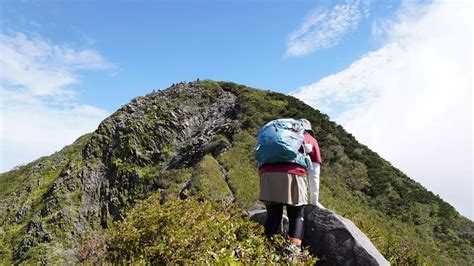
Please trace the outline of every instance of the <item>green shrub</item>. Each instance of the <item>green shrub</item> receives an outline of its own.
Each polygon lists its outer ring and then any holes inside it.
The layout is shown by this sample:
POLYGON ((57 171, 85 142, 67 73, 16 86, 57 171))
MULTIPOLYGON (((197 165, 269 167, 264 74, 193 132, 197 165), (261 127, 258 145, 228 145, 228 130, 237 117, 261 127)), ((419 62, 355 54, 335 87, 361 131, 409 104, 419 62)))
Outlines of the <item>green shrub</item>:
MULTIPOLYGON (((145 98, 136 98, 132 102, 138 111, 143 111, 144 119, 123 119, 126 109, 122 108, 101 123, 96 133, 84 135, 73 144, 50 156, 41 158, 15 171, 0 174, 0 225, 0 264, 25 263, 37 263, 42 256, 49 264, 51 256, 63 259, 58 247, 70 249, 70 245, 57 244, 73 241, 70 235, 79 218, 83 181, 87 175, 78 175, 85 166, 84 174, 103 171, 117 185, 109 190, 120 199, 112 206, 125 216, 138 200, 144 199, 160 190, 162 201, 171 200, 193 181, 196 194, 208 199, 219 199, 229 194, 222 181, 226 181, 234 194, 238 207, 249 207, 257 201, 259 183, 253 153, 258 128, 270 120, 284 117, 307 118, 312 124, 319 142, 323 159, 320 199, 324 205, 351 220, 366 233, 385 257, 394 264, 474 265, 474 226, 472 221, 460 216, 454 208, 407 176, 362 144, 323 114, 293 97, 228 82, 216 82, 207 80, 191 84, 202 97, 188 97, 187 90, 179 89, 173 100, 151 95, 145 107, 139 105, 145 98), (208 157, 196 168, 165 170, 177 149, 172 142, 173 134, 164 131, 156 134, 155 128, 165 126, 175 119, 177 108, 212 104, 223 91, 236 95, 235 119, 231 124, 231 130, 216 136, 202 148, 203 154, 212 154, 218 161, 208 157), (24 230, 34 214, 44 210, 47 215, 38 219, 53 236, 53 242, 47 243, 33 232, 26 238, 24 230), (33 239, 30 256, 26 261, 19 261, 12 253, 24 239, 33 239), (16 214, 22 205, 31 206, 21 221, 16 221, 16 214), (53 214, 59 211, 66 215, 56 222, 53 214), (65 182, 54 183, 58 177, 65 182), (57 206, 49 204, 57 202, 57 206)), ((131 262, 152 260, 141 256, 146 253, 143 248, 148 248, 161 256, 158 261, 191 261, 189 256, 181 260, 173 260, 157 251, 172 252, 165 247, 155 245, 168 242, 151 233, 154 242, 145 242, 144 235, 132 237, 130 231, 118 232, 121 224, 117 224, 115 231, 123 237, 129 237, 137 249, 127 258, 117 258, 131 262)), ((166 237, 162 230, 176 230, 168 221, 178 221, 173 210, 160 209, 160 220, 146 221, 145 218, 154 217, 152 211, 145 211, 146 217, 141 219, 138 211, 126 221, 138 232, 153 233, 155 229, 166 237), (155 226, 151 230, 145 226, 155 226)), ((212 256, 205 252, 207 261, 241 260, 247 258, 233 249, 224 249, 222 254, 215 250, 212 256)), ((181 210, 177 213, 199 224, 207 222, 210 226, 219 220, 214 219, 214 212, 225 213, 225 207, 218 208, 214 206, 210 215, 192 219, 181 210)), ((102 247, 98 237, 84 246, 83 254, 96 254, 102 247)), ((106 246, 111 262, 118 246, 131 242, 115 240, 115 246, 106 246)), ((201 204, 176 202, 197 208, 190 211, 194 216, 203 211, 201 204)), ((248 222, 232 218, 228 222, 235 225, 248 222)), ((98 223, 98 214, 88 220, 91 225, 98 223)), ((193 236, 197 231, 187 230, 193 241, 201 241, 193 236)), ((183 224, 196 230, 189 222, 183 224)), ((205 237, 198 233, 206 246, 205 237)), ((186 233, 179 232, 180 238, 186 233)), ((114 215, 106 218, 111 221, 114 215)))
POLYGON ((232 198, 232 193, 229 188, 226 182, 225 177, 221 170, 218 162, 210 155, 206 155, 203 159, 199 164, 196 170, 196 174, 192 179, 192 185, 191 190, 192 194, 197 195, 202 195, 206 199, 214 201, 220 201, 230 199, 232 198))
POLYGON ((4 237, 5 238, 2 228, 1 230, 0 228, 0 264, 3 265, 7 265, 12 264, 11 257, 12 252, 12 248, 10 247, 9 243, 5 243, 4 237))
MULTIPOLYGON (((108 250, 105 256, 106 262, 119 263, 147 263, 207 264, 240 262, 245 264, 266 263, 288 263, 290 259, 285 256, 277 247, 285 243, 281 237, 276 240, 276 244, 271 244, 263 235, 263 227, 241 216, 241 210, 230 204, 216 204, 206 201, 200 201, 192 197, 180 201, 177 197, 170 198, 164 204, 160 204, 160 197, 159 193, 137 205, 123 222, 117 223, 108 232, 108 250)), ((316 260, 305 251, 296 259, 298 263, 304 262, 312 265, 316 260)))
POLYGON ((221 93, 222 93, 222 89, 219 83, 215 81, 209 80, 203 80, 201 81, 197 81, 190 83, 194 86, 197 87, 201 87, 206 89, 203 93, 204 96, 209 97, 214 97, 217 93, 217 95, 221 93))
POLYGON ((234 136, 232 148, 221 156, 219 160, 225 167, 227 169, 228 181, 231 190, 235 192, 235 199, 237 204, 241 207, 247 208, 254 204, 258 200, 259 184, 259 179, 256 167, 256 163, 253 156, 253 152, 256 144, 256 139, 249 133, 244 131, 235 135, 234 136))

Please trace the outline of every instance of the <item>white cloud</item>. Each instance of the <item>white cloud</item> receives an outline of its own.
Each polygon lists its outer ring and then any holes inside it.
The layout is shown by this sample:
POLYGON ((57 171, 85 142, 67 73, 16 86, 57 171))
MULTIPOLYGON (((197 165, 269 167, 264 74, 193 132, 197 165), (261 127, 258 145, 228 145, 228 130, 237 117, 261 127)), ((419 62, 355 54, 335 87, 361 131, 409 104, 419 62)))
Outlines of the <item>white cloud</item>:
POLYGON ((341 39, 344 34, 356 28, 361 20, 369 15, 369 1, 351 0, 347 0, 343 3, 339 4, 328 10, 315 9, 309 13, 297 30, 288 35, 286 56, 302 56, 318 50, 324 48, 335 46, 341 39))
POLYGON ((10 87, 17 86, 27 89, 29 93, 36 95, 69 95, 75 93, 65 86, 80 82, 79 81, 74 71, 88 69, 97 70, 110 68, 114 66, 109 63, 97 52, 93 50, 86 50, 78 51, 70 47, 63 45, 56 45, 45 39, 37 35, 29 36, 23 33, 17 32, 11 35, 0 34, 0 49, 3 53, 0 57, 1 80, 5 85, 10 87))
POLYGON ((97 51, 88 49, 84 50, 78 50, 66 45, 56 45, 36 34, 28 34, 15 32, 10 34, 0 33, 0 79, 1 83, 0 90, 1 95, 0 104, 0 123, 1 127, 0 142, 1 149, 0 158, 0 172, 6 171, 19 164, 29 162, 41 156, 47 155, 71 143, 78 137, 95 129, 100 121, 107 116, 108 112, 99 108, 77 102, 77 93, 72 86, 80 82, 77 71, 82 70, 95 70, 114 69, 113 65, 105 60, 97 51))
POLYGON ((471 4, 467 2, 438 1, 426 6, 404 4, 399 12, 398 20, 384 24, 375 31, 385 30, 386 42, 382 48, 364 55, 344 70, 324 78, 315 83, 298 89, 293 95, 331 115, 360 141, 376 151, 410 176, 452 204, 463 214, 473 219, 474 215, 472 194, 473 182, 472 165, 473 161, 472 124, 472 26, 470 19, 471 4), (412 15, 412 10, 417 10, 416 15, 412 15))

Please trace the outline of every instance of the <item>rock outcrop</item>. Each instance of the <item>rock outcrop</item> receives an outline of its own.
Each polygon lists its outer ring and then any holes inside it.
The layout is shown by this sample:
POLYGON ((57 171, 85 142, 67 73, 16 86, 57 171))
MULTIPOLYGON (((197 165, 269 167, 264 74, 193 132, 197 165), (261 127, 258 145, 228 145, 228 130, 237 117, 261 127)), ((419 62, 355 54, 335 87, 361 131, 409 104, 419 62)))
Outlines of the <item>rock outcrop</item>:
MULTIPOLYGON (((321 175, 322 186, 321 195, 349 217, 360 209, 365 209, 356 218, 366 220, 378 229, 374 243, 397 264, 472 265, 474 256, 474 223, 458 214, 454 208, 409 178, 367 147, 357 142, 354 137, 319 111, 292 97, 279 93, 255 89, 230 82, 218 82, 207 80, 188 83, 182 82, 169 88, 135 98, 101 122, 97 130, 83 136, 70 145, 55 153, 0 175, 0 264, 72 264, 81 262, 81 251, 90 238, 124 218, 137 202, 159 193, 163 202, 171 196, 200 196, 213 201, 233 201, 239 208, 248 209, 257 202, 259 181, 253 154, 259 127, 270 120, 283 117, 305 117, 313 124, 325 163, 321 175)), ((311 251, 323 259, 325 264, 386 264, 363 234, 349 221, 330 212, 309 207, 307 211, 305 243, 311 246, 311 251)), ((264 221, 265 214, 261 207, 254 217, 264 221)))
POLYGON ((309 246, 311 253, 319 257, 322 260, 317 264, 326 265, 390 265, 388 261, 380 253, 365 234, 351 221, 328 210, 319 208, 313 205, 308 205, 305 209, 305 224, 303 244, 309 246))
MULTIPOLYGON (((319 208, 313 205, 309 205, 305 207, 305 222, 303 244, 309 247, 310 252, 319 258, 317 265, 391 265, 383 256, 376 248, 369 239, 352 221, 340 216, 329 210, 319 208)), ((246 211, 244 215, 263 225, 267 216, 266 210, 261 209, 246 211)), ((284 214, 279 232, 286 233, 288 229, 288 218, 284 214)))
MULTIPOLYGON (((48 262, 52 257, 56 263, 77 263, 77 254, 85 237, 110 226, 112 222, 122 219, 125 215, 124 210, 133 205, 136 200, 144 199, 160 190, 163 195, 177 193, 187 188, 193 179, 191 175, 182 174, 182 180, 177 178, 180 169, 197 167, 207 153, 216 157, 230 147, 227 138, 231 138, 240 127, 234 125, 238 111, 236 104, 236 97, 233 93, 216 88, 180 83, 167 90, 152 93, 142 97, 138 97, 122 107, 100 124, 97 130, 80 138, 73 144, 49 157, 42 158, 32 167, 26 166, 16 173, 26 171, 24 186, 20 185, 7 197, 0 199, 0 226, 5 228, 23 223, 21 233, 15 236, 15 243, 12 247, 14 260, 25 261, 33 257, 41 261, 48 262)), ((0 227, 0 249, 3 235, 0 227)))

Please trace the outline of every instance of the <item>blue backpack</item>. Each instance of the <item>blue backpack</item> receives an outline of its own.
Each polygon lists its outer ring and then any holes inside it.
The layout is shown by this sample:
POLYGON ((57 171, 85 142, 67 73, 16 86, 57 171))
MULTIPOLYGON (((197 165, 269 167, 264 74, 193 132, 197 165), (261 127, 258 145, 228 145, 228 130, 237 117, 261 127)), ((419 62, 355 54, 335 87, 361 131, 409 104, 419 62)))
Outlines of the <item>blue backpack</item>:
POLYGON ((300 121, 293 119, 278 119, 269 122, 260 128, 258 135, 257 144, 255 152, 255 158, 257 162, 257 167, 260 168, 263 164, 268 163, 289 162, 296 163, 308 169, 311 167, 311 161, 309 157, 299 151, 304 142, 304 129, 302 124, 300 121))

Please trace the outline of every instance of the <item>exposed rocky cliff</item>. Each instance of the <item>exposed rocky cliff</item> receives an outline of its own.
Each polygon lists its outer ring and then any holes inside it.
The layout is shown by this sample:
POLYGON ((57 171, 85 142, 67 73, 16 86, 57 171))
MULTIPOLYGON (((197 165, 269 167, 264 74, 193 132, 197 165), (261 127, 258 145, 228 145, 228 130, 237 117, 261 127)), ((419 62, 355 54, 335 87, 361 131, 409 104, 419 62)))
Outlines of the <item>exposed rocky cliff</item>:
POLYGON ((324 115, 295 99, 281 94, 253 89, 237 84, 225 82, 201 81, 190 83, 180 83, 169 88, 134 99, 102 122, 96 131, 81 137, 73 144, 50 156, 41 158, 18 169, 0 175, 0 255, 6 261, 78 262, 77 254, 87 236, 110 226, 113 221, 121 220, 138 200, 144 199, 160 191, 164 201, 168 195, 203 195, 211 201, 234 201, 243 208, 251 208, 257 202, 258 180, 252 155, 258 126, 277 117, 307 117, 315 127, 325 162, 322 175, 322 200, 324 204, 351 219, 367 233, 374 243, 389 260, 402 263, 412 260, 418 262, 431 259, 437 262, 472 262, 473 248, 473 223, 462 217, 449 205, 407 177, 356 140, 324 115))
MULTIPOLYGON (((13 246, 15 258, 21 260, 45 254, 63 253, 65 257, 74 254, 77 250, 80 239, 92 230, 99 230, 107 226, 111 221, 120 219, 128 207, 132 205, 136 200, 145 198, 160 188, 168 193, 181 192, 191 180, 191 174, 174 184, 167 175, 185 174, 178 170, 196 166, 208 152, 216 156, 227 148, 229 142, 211 141, 217 136, 232 137, 239 128, 233 125, 237 118, 236 96, 229 92, 201 87, 192 87, 188 84, 179 84, 171 89, 150 94, 145 97, 137 97, 101 123, 96 131, 79 139, 72 145, 48 158, 41 159, 17 171, 25 171, 26 178, 23 182, 16 180, 17 188, 11 188, 11 195, 2 198, 0 213, 5 227, 11 224, 23 225, 19 235, 16 239, 17 245, 13 246), (30 196, 37 193, 37 197, 30 196), (50 172, 51 178, 47 177, 50 172)), ((11 173, 11 179, 18 179, 18 175, 11 173)))

